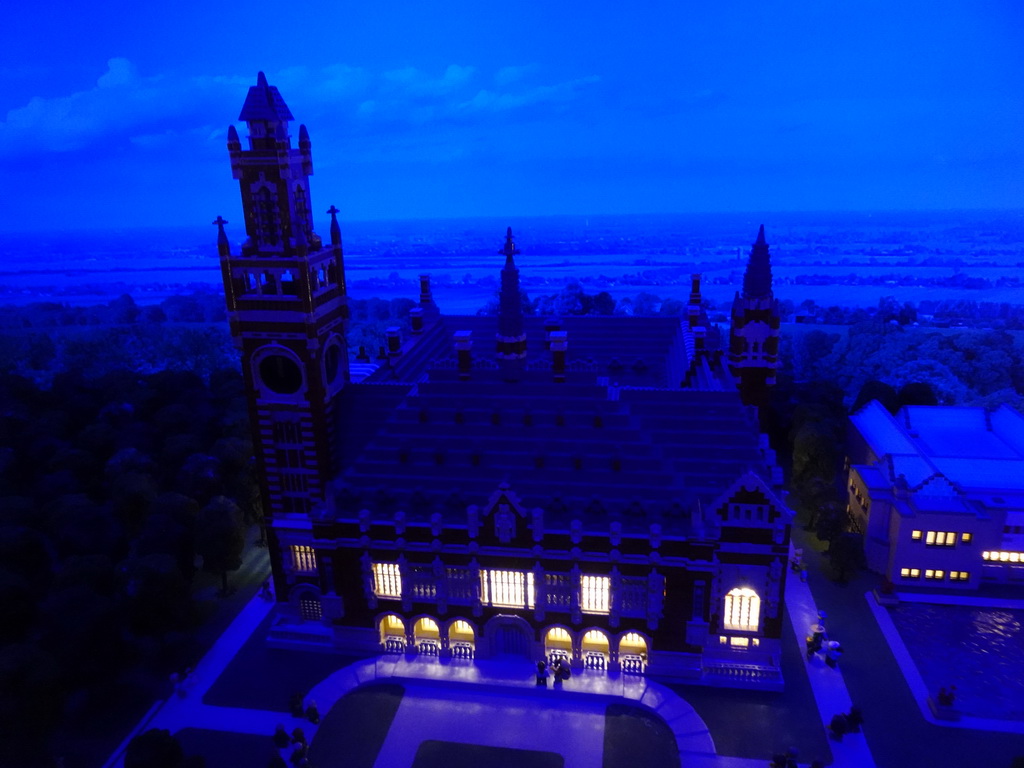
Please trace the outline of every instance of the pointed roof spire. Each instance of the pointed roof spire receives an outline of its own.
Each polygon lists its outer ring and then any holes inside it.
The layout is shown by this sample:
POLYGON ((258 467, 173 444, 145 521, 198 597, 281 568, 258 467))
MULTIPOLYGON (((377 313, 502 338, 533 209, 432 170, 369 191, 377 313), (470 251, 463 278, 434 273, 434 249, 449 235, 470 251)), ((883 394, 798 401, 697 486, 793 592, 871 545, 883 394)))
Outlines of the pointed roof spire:
POLYGON ((759 229, 757 238, 750 252, 743 280, 743 297, 752 298, 768 296, 772 293, 772 279, 769 250, 769 246, 765 239, 763 223, 759 229))
POLYGON ((341 234, 339 225, 337 219, 337 215, 340 211, 333 204, 327 211, 331 216, 330 233, 332 245, 341 245, 341 234))
POLYGON ((250 122, 257 121, 289 121, 294 119, 277 88, 269 85, 264 73, 261 70, 258 74, 256 86, 250 87, 238 120, 250 122))
POLYGON ((507 227, 506 240, 503 248, 498 253, 506 255, 505 268, 514 268, 515 266, 513 256, 521 252, 515 246, 511 227, 507 227))

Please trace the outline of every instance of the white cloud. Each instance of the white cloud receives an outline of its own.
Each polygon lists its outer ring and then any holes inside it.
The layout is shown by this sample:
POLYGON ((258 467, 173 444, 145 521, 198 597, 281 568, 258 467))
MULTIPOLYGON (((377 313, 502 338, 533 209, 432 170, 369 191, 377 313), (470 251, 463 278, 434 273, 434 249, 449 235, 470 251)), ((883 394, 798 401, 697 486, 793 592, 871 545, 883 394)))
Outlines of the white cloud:
POLYGON ((502 86, 517 82, 538 71, 539 67, 535 64, 530 64, 526 65, 501 67, 494 75, 494 81, 496 85, 502 86))

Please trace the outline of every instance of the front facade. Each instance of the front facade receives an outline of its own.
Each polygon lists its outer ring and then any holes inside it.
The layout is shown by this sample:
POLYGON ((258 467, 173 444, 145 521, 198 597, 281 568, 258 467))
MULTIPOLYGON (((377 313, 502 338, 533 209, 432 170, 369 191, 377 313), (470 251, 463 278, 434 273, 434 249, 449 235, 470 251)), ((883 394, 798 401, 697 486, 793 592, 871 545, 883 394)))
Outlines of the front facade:
POLYGON ((906 406, 894 416, 875 400, 850 417, 851 429, 848 488, 850 516, 855 528, 864 534, 868 567, 886 576, 896 587, 917 587, 970 592, 986 582, 1024 582, 1024 417, 1006 405, 996 410, 950 406, 906 406))
MULTIPOLYGON (((541 319, 522 315, 512 229, 505 234, 499 317, 445 316, 435 306, 425 275, 407 339, 394 327, 376 366, 364 360, 357 378, 330 350, 344 351, 345 295, 340 233, 332 209, 332 244, 323 245, 302 213, 309 210, 309 140, 303 127, 297 152, 289 147, 287 106, 261 75, 241 114, 249 124, 251 149, 245 154, 232 128, 228 147, 241 189, 250 239, 236 258, 222 236, 220 246, 233 333, 241 348, 261 466, 279 612, 269 642, 359 652, 403 653, 464 660, 488 657, 565 658, 578 667, 655 674, 697 682, 779 687, 784 588, 792 514, 777 496, 782 479, 752 406, 742 402, 722 351, 713 347, 700 306, 700 277, 696 274, 685 318, 578 317, 541 319), (277 271, 290 271, 296 300, 277 271), (268 133, 274 136, 273 152, 260 143, 268 133), (297 425, 286 436, 279 423, 297 425)), ((749 390, 768 382, 775 360, 763 357, 744 363, 749 390)), ((767 247, 750 260, 762 276, 767 247)))

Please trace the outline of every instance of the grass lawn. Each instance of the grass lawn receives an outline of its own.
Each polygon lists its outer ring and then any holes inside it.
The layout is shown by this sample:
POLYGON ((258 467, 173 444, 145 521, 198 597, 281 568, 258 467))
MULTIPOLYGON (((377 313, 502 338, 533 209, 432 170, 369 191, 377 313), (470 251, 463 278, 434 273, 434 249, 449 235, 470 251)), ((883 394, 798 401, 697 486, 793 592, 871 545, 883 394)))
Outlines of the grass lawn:
POLYGON ((429 740, 422 743, 417 751, 412 768, 479 768, 483 766, 490 768, 563 768, 565 762, 563 757, 557 753, 429 740))
POLYGON ((264 768, 272 756, 277 753, 270 736, 259 736, 223 731, 189 728, 175 734, 181 744, 186 757, 196 755, 202 756, 205 761, 205 768, 264 768))
POLYGON ((680 758, 673 732, 662 719, 637 705, 613 703, 606 709, 602 768, 633 768, 640 766, 647 768, 680 768, 680 758))
POLYGON ((310 746, 309 762, 317 768, 373 768, 375 762, 397 712, 404 693, 404 688, 396 684, 372 684, 354 690, 342 697, 323 719, 310 746))

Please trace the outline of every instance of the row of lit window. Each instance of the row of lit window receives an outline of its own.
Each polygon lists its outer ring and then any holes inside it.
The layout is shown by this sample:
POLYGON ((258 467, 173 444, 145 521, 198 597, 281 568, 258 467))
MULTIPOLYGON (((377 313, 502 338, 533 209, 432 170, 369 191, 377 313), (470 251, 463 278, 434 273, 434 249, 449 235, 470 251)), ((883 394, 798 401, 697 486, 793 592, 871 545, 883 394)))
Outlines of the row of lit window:
MULTIPOLYGON (((931 569, 926 569, 924 572, 924 578, 928 580, 942 580, 946 578, 947 572, 943 570, 931 569)), ((922 573, 920 569, 914 568, 901 568, 900 574, 902 578, 920 578, 922 573)), ((948 576, 950 581, 965 581, 969 580, 969 573, 965 571, 949 571, 948 576)))
MULTIPOLYGON (((490 569, 480 569, 481 587, 480 597, 483 604, 498 607, 534 609, 536 592, 533 572, 490 569)), ((610 613, 610 578, 606 576, 582 575, 580 582, 580 607, 583 612, 605 614, 610 613)), ((373 567, 375 595, 379 598, 399 600, 402 596, 402 581, 398 563, 374 563, 373 567)))
MULTIPOLYGON (((946 546, 951 547, 956 544, 958 535, 956 532, 940 531, 930 531, 912 530, 911 538, 915 541, 919 541, 923 538, 926 544, 932 546, 946 546)), ((972 534, 968 532, 959 533, 960 543, 965 544, 971 543, 972 539, 972 534)))
POLYGON ((983 560, 991 562, 1004 562, 1017 563, 1024 562, 1024 553, 1019 552, 999 551, 983 551, 982 556, 983 560))

